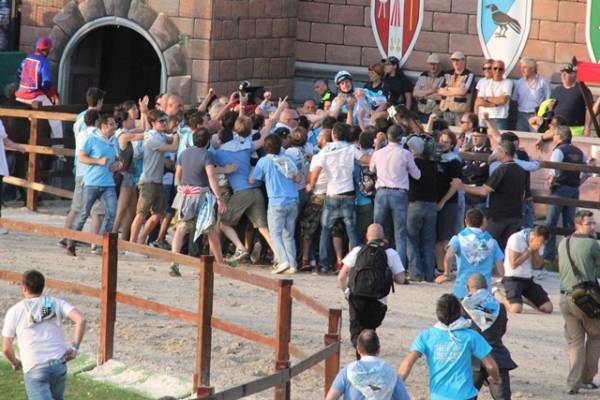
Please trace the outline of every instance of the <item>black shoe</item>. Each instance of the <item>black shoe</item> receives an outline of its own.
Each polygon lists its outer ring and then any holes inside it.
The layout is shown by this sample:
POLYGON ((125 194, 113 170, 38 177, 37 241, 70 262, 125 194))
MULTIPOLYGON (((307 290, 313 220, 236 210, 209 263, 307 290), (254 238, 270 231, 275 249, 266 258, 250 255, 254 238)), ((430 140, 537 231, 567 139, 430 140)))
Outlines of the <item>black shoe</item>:
POLYGON ((68 240, 64 238, 58 242, 58 245, 63 248, 66 248, 68 244, 67 241, 68 240))
POLYGON ((71 256, 75 257, 76 255, 76 253, 75 246, 73 245, 66 247, 66 253, 71 256))
POLYGON ((585 383, 581 384, 581 389, 590 390, 595 390, 600 388, 600 386, 592 382, 593 383, 585 383))
POLYGON ((575 389, 571 389, 568 391, 568 395, 575 395, 579 394, 579 390, 575 389))

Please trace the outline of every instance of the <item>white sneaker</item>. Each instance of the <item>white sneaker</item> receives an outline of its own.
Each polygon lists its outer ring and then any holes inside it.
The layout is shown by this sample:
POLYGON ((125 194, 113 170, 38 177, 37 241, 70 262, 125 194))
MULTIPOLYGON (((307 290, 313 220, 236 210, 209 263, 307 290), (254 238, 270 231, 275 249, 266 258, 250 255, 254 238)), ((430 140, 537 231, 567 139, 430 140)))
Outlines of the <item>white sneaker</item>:
POLYGON ((547 270, 544 268, 541 269, 532 271, 533 273, 534 280, 542 280, 546 277, 547 273, 547 270))
POLYGON ((0 228, 0 235, 5 235, 9 233, 9 231, 3 228, 0 228))
POLYGON ((274 268, 271 273, 274 274, 279 274, 284 272, 290 268, 290 265, 286 262, 279 264, 276 266, 274 268))

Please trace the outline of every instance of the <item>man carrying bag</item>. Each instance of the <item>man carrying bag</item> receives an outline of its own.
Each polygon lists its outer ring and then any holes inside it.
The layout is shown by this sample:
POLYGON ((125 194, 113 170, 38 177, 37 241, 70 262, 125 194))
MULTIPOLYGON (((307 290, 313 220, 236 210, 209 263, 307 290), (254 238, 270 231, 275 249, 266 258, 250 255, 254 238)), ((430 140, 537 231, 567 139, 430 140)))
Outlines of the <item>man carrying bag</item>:
POLYGON ((569 388, 568 394, 577 394, 580 389, 599 389, 598 385, 592 381, 598 370, 598 361, 600 357, 600 289, 597 280, 600 275, 600 246, 595 239, 596 222, 591 211, 585 210, 579 210, 575 215, 574 221, 576 230, 572 235, 561 242, 558 248, 560 280, 560 311, 565 321, 564 328, 569 351, 569 360, 570 368, 567 380, 569 388))
POLYGON ((350 331, 352 344, 356 347, 356 340, 363 329, 375 329, 381 325, 387 311, 387 297, 393 286, 393 282, 404 285, 405 279, 405 270, 399 255, 394 249, 386 248, 383 239, 384 235, 382 226, 378 224, 372 224, 368 227, 366 235, 367 244, 363 246, 358 246, 351 250, 346 257, 342 260, 343 266, 338 275, 338 282, 349 303, 350 331))

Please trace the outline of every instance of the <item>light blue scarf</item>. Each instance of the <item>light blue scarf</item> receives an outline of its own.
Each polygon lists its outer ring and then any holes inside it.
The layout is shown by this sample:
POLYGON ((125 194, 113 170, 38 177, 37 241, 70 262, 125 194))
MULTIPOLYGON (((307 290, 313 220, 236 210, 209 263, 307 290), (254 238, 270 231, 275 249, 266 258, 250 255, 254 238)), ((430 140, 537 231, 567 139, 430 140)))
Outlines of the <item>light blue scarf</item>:
POLYGON ((476 228, 465 228, 457 235, 459 241, 461 252, 467 261, 472 265, 477 266, 491 255, 494 250, 494 240, 489 233, 476 228))
POLYGON ((500 306, 498 302, 485 287, 484 289, 480 289, 464 298, 462 302, 463 307, 473 322, 480 328, 482 332, 491 327, 498 317, 500 310, 500 306))

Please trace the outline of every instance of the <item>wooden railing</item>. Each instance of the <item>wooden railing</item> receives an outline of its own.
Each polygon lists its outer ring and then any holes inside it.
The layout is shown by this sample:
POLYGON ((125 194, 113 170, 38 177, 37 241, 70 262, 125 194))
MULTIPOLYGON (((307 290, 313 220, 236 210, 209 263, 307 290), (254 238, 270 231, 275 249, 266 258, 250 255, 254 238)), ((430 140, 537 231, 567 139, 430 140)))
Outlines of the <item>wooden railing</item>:
MULTIPOLYGON (((199 399, 236 399, 273 388, 275 400, 290 399, 290 379, 324 361, 324 394, 329 389, 339 369, 340 357, 341 310, 326 308, 293 286, 293 281, 287 279, 277 280, 257 275, 214 262, 212 257, 203 256, 199 259, 120 240, 113 233, 102 236, 39 224, 0 218, 0 226, 16 232, 39 234, 56 238, 65 238, 93 244, 102 245, 102 272, 100 288, 50 279, 46 279, 46 287, 75 294, 96 298, 100 300, 100 333, 97 360, 99 365, 113 358, 115 324, 117 302, 196 325, 195 371, 193 379, 193 390, 199 399), (147 300, 118 291, 117 283, 118 265, 118 249, 140 253, 148 256, 199 269, 198 304, 195 312, 147 300), (274 374, 216 393, 210 383, 212 329, 224 331, 267 347, 275 349, 274 374), (222 320, 213 315, 214 273, 219 275, 277 293, 277 310, 274 336, 266 335, 236 324, 222 320), (326 317, 328 322, 323 348, 314 354, 306 355, 291 343, 293 299, 303 304, 320 316, 326 317), (290 362, 290 353, 302 359, 293 366, 290 362)), ((21 274, 0 269, 0 280, 21 282, 21 274)))
POLYGON ((40 146, 40 124, 42 120, 55 120, 71 122, 75 121, 77 114, 72 113, 41 110, 42 106, 40 102, 32 102, 31 109, 11 108, 0 108, 0 117, 27 118, 30 122, 29 135, 28 144, 24 147, 28 154, 27 175, 27 180, 12 176, 4 177, 3 182, 9 184, 21 187, 26 188, 26 205, 28 209, 33 211, 37 210, 37 192, 42 192, 65 198, 73 198, 73 193, 63 189, 44 184, 38 182, 39 176, 39 154, 64 157, 74 157, 75 153, 73 149, 68 149, 52 147, 40 146))

